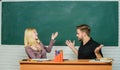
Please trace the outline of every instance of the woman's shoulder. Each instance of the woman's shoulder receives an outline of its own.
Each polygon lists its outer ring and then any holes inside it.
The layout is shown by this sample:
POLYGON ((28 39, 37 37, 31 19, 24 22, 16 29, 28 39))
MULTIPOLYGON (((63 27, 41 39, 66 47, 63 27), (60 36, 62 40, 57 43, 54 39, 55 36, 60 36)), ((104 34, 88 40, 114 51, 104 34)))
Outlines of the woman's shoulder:
POLYGON ((29 46, 25 46, 25 49, 31 49, 31 47, 29 46))

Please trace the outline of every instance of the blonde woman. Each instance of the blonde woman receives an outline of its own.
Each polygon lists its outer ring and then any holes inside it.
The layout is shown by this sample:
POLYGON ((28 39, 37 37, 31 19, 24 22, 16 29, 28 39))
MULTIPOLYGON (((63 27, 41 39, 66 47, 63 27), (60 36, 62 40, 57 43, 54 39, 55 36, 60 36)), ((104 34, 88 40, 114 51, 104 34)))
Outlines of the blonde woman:
POLYGON ((25 50, 27 54, 30 59, 37 58, 46 58, 46 54, 47 52, 50 53, 53 45, 55 41, 54 39, 58 36, 58 32, 56 32, 52 34, 50 43, 48 47, 45 47, 39 39, 38 37, 38 33, 37 33, 36 29, 32 28, 27 28, 25 31, 24 40, 25 50))

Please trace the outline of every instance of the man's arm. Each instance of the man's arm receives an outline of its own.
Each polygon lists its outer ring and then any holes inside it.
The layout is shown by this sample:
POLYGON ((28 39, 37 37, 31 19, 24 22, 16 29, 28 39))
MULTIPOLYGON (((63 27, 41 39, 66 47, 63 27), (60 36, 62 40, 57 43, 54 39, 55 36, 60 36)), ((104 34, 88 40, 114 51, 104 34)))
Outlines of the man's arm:
POLYGON ((66 45, 71 48, 74 53, 78 56, 78 50, 74 47, 75 43, 75 41, 71 42, 71 40, 66 40, 66 45))

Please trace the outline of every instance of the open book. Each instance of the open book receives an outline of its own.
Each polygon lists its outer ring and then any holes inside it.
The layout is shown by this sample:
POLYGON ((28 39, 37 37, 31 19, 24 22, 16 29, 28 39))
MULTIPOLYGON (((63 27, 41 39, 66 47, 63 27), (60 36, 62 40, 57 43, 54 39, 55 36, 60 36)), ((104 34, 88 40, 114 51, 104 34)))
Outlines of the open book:
POLYGON ((40 61, 49 61, 51 59, 43 58, 41 59, 33 59, 31 60, 40 61))

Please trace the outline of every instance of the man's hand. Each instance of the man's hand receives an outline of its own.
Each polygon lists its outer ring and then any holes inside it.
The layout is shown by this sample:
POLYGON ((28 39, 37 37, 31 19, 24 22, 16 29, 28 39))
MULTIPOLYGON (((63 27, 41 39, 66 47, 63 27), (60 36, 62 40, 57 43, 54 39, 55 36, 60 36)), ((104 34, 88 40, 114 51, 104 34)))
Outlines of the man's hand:
POLYGON ((103 46, 104 45, 101 45, 97 47, 94 52, 96 53, 100 53, 99 52, 103 46))
POLYGON ((74 47, 75 45, 75 41, 71 42, 71 40, 66 40, 66 42, 65 42, 67 46, 69 46, 76 55, 78 56, 78 50, 74 47))
POLYGON ((97 58, 98 59, 102 58, 102 54, 101 56, 100 51, 103 46, 104 45, 101 45, 97 47, 94 52, 97 58))
POLYGON ((75 42, 76 41, 71 42, 71 40, 66 40, 66 45, 70 47, 71 49, 74 48, 75 42))

